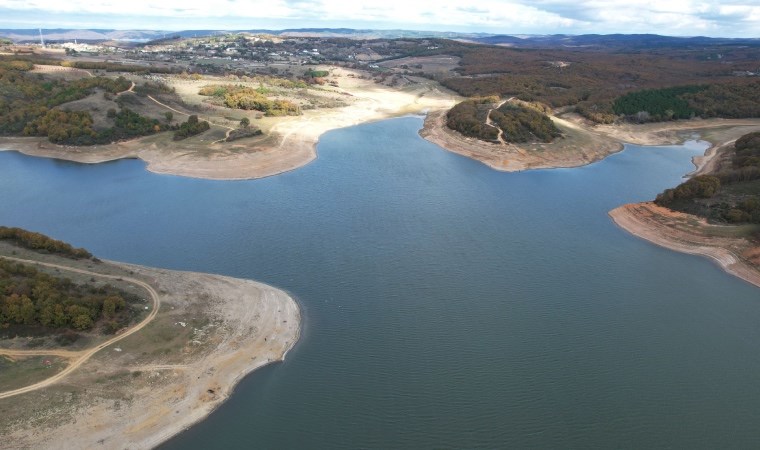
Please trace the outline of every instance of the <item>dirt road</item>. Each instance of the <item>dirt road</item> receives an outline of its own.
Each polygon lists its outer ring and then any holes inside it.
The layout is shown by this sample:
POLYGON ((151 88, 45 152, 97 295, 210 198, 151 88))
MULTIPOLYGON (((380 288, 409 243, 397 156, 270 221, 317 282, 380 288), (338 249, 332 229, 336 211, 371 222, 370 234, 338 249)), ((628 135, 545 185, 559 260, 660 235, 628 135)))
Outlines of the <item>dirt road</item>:
POLYGON ((78 368, 99 351, 137 332, 143 328, 155 318, 160 308, 160 297, 153 287, 146 283, 137 279, 120 276, 103 274, 56 264, 40 262, 10 257, 2 256, 3 259, 29 264, 39 265, 87 275, 125 281, 143 287, 151 296, 153 303, 152 310, 148 316, 135 326, 120 334, 90 349, 77 352, 72 352, 53 350, 30 350, 26 351, 18 350, 0 350, 0 355, 19 356, 55 355, 75 359, 68 367, 54 376, 32 385, 17 389, 0 393, 0 399, 22 394, 47 387, 60 381, 78 368))
POLYGON ((504 132, 499 126, 495 125, 491 118, 491 114, 494 109, 498 109, 506 103, 515 98, 511 97, 508 99, 503 101, 497 106, 495 108, 489 109, 486 118, 486 124, 491 127, 496 128, 499 132, 497 139, 501 145, 508 145, 503 136, 504 132))

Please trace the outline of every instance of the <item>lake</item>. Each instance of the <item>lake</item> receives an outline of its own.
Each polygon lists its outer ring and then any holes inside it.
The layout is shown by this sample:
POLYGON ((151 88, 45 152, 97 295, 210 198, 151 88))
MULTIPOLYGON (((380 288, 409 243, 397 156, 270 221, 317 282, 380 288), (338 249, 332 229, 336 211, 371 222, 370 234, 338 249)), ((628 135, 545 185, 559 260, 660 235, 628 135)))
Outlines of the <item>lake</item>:
POLYGON ((229 401, 204 421, 164 445, 166 449, 250 448, 401 449, 548 448, 755 447, 760 439, 760 290, 724 273, 708 259, 671 252, 631 236, 614 225, 606 212, 624 203, 648 200, 693 169, 690 158, 705 151, 706 143, 691 141, 682 146, 635 147, 583 168, 502 173, 428 143, 416 135, 423 122, 419 117, 405 117, 333 131, 321 137, 318 160, 293 172, 260 180, 220 182, 150 174, 141 161, 127 160, 93 166, 28 157, 12 152, 0 152, 0 223, 35 230, 88 249, 101 258, 172 269, 208 272, 259 280, 289 291, 301 304, 304 318, 302 338, 283 363, 266 367, 244 379, 229 401))

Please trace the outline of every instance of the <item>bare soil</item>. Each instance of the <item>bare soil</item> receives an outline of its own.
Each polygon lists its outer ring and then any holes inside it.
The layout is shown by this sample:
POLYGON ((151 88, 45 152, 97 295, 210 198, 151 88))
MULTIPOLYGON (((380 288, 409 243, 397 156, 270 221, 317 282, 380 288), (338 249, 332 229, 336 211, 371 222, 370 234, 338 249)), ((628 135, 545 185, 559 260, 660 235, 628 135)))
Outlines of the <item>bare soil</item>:
POLYGON ((650 202, 634 204, 627 204, 612 210, 609 214, 616 224, 630 233, 660 246, 685 253, 702 255, 711 258, 726 271, 760 288, 760 245, 745 238, 738 236, 737 227, 713 225, 707 223, 704 219, 691 215, 673 211, 650 202))

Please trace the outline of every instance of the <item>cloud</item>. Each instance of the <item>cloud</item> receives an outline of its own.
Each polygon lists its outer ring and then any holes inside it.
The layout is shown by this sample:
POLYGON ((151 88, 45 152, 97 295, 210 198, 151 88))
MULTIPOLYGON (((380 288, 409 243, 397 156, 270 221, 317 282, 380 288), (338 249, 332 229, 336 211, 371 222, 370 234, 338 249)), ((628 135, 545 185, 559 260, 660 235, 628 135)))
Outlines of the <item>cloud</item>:
POLYGON ((212 4, 205 0, 180 0, 144 1, 103 0, 94 2, 87 0, 0 0, 0 27, 26 26, 36 20, 40 26, 67 27, 66 20, 84 25, 88 20, 100 27, 154 27, 158 24, 175 29, 192 27, 211 28, 247 28, 284 26, 297 27, 322 27, 333 26, 418 29, 423 30, 482 31, 490 32, 551 34, 558 33, 651 33, 681 35, 705 34, 731 36, 756 36, 760 27, 760 7, 755 0, 628 0, 624 2, 604 0, 482 0, 475 4, 462 4, 461 0, 354 0, 215 0, 212 4))

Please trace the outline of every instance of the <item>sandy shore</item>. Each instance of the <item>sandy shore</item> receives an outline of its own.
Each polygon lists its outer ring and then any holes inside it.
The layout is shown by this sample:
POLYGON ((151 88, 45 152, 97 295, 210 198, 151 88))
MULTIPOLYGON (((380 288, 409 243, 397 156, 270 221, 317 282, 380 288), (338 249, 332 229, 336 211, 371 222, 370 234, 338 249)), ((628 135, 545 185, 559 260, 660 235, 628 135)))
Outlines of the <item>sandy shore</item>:
MULTIPOLYGON (((736 226, 712 225, 702 218, 660 207, 650 201, 642 203, 624 205, 613 210, 608 213, 617 225, 634 235, 666 248, 685 253, 702 255, 713 259, 726 271, 760 288, 760 246, 745 239, 731 236, 736 226)), ((649 145, 653 142, 675 143, 679 137, 677 132, 692 131, 699 132, 700 137, 709 141, 713 144, 703 155, 692 158, 696 169, 690 175, 708 174, 717 170, 725 160, 736 139, 744 134, 760 130, 760 123, 756 120, 733 120, 715 119, 710 121, 700 120, 675 123, 676 127, 668 128, 663 124, 641 125, 642 134, 635 137, 641 145, 649 145)), ((616 130, 620 137, 633 138, 631 126, 616 130)))
MULTIPOLYGON (((85 147, 63 146, 52 144, 43 138, 25 137, 0 137, 0 150, 14 150, 29 155, 92 164, 129 158, 143 160, 150 172, 197 178, 224 180, 255 179, 280 174, 306 165, 317 157, 316 146, 321 135, 328 131, 364 123, 431 110, 446 110, 455 104, 457 98, 430 80, 420 79, 418 83, 401 88, 390 88, 359 77, 354 71, 336 68, 331 71, 340 81, 340 88, 333 88, 332 94, 342 98, 347 106, 305 110, 301 116, 257 119, 254 123, 263 127, 266 136, 244 139, 230 143, 220 142, 218 138, 206 138, 202 135, 177 142, 172 141, 169 132, 115 144, 85 147)), ((188 96, 210 80, 190 86, 181 86, 188 96)), ((221 108, 213 114, 243 113, 238 111, 221 108)))
POLYGON ((152 448, 203 419, 228 398, 237 383, 247 374, 260 367, 283 359, 300 337, 300 312, 297 303, 285 292, 258 282, 208 274, 180 272, 107 262, 96 270, 113 274, 124 273, 150 283, 161 295, 161 310, 153 321, 142 330, 103 350, 58 384, 32 392, 0 400, 0 448, 58 449, 63 448, 152 448))
POLYGON ((662 247, 685 253, 700 255, 711 258, 726 271, 760 288, 760 248, 744 239, 728 237, 719 237, 709 231, 717 226, 707 224, 705 220, 691 215, 672 211, 649 202, 634 204, 627 204, 610 211, 609 215, 618 226, 632 234, 662 247))
MULTIPOLYGON (((641 124, 634 124, 628 123, 609 125, 598 125, 593 128, 594 132, 604 135, 619 141, 644 146, 677 144, 684 141, 684 136, 690 134, 698 134, 701 138, 709 137, 716 133, 720 134, 720 129, 741 129, 730 133, 742 135, 760 128, 760 119, 701 119, 697 119, 641 124)), ((576 123, 582 123, 583 119, 576 115, 571 114, 566 117, 576 123)), ((716 139, 707 139, 714 144, 721 143, 726 140, 716 136, 716 139)))

